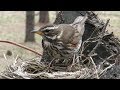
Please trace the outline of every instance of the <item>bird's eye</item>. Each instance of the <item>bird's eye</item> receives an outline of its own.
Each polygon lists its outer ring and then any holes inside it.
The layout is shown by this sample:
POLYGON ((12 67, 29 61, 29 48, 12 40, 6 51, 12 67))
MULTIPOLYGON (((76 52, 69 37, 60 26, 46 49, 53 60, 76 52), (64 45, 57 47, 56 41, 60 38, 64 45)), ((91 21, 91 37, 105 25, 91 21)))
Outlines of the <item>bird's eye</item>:
POLYGON ((57 46, 63 46, 61 44, 57 44, 57 46))
POLYGON ((47 30, 49 29, 45 30, 45 32, 50 32, 52 30, 47 30))

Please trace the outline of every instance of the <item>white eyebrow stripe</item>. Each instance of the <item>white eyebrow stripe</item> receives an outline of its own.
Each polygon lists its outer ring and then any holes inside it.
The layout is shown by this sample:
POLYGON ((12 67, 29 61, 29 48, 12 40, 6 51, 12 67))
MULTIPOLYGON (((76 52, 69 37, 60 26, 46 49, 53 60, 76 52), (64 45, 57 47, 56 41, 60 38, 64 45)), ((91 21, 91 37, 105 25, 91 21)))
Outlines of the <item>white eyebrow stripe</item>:
POLYGON ((55 26, 53 27, 48 27, 43 29, 43 30, 50 29, 57 29, 59 27, 55 26))

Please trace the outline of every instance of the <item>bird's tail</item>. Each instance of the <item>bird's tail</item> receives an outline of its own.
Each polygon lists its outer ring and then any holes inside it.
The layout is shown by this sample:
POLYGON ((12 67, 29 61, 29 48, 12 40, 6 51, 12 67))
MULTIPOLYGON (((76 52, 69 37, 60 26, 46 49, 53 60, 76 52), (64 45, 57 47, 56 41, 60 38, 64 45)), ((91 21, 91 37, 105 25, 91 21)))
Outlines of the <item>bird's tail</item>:
POLYGON ((78 16, 74 21, 72 24, 72 26, 78 24, 84 24, 88 17, 87 13, 85 16, 78 16))

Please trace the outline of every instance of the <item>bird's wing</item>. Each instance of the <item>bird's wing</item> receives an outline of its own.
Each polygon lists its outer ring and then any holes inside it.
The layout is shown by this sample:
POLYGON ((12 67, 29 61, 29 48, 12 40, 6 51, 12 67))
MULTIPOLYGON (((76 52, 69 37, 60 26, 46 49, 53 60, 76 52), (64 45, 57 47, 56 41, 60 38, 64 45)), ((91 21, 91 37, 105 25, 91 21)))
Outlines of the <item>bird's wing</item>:
POLYGON ((86 21, 88 17, 87 14, 84 16, 79 16, 74 20, 73 24, 71 24, 73 27, 77 29, 79 33, 81 33, 82 36, 84 32, 84 28, 85 22, 86 21))
POLYGON ((85 16, 78 16, 71 25, 73 26, 77 24, 83 24, 86 20, 88 17, 87 13, 85 16))

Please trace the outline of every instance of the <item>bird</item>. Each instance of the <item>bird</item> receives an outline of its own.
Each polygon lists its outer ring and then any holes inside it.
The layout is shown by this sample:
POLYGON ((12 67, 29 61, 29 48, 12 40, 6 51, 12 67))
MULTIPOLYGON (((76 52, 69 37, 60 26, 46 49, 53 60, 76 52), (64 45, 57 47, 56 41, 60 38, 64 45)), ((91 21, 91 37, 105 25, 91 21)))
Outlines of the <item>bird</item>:
POLYGON ((75 53, 80 49, 82 41, 82 36, 84 32, 84 28, 85 22, 87 19, 87 14, 86 16, 82 17, 84 16, 79 16, 75 19, 73 23, 69 24, 57 24, 59 25, 52 24, 41 27, 39 30, 33 30, 32 33, 34 33, 38 34, 42 36, 42 40, 43 54, 41 61, 44 62, 46 62, 48 64, 52 61, 54 61, 60 63, 61 63, 66 60, 68 65, 70 62, 71 64, 71 59, 73 59, 75 53))

